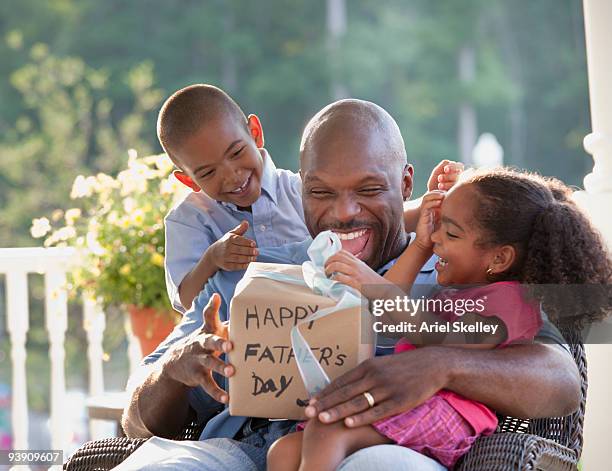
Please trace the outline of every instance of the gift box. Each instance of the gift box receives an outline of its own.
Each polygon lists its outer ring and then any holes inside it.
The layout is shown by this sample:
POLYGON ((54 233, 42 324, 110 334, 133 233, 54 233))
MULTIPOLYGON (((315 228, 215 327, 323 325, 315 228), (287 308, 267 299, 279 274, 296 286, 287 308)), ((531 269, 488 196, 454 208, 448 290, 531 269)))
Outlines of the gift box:
MULTIPOLYGON (((334 379, 373 355, 374 337, 369 313, 362 306, 362 301, 357 294, 357 302, 349 302, 350 308, 341 308, 346 302, 314 291, 305 280, 303 266, 260 263, 250 263, 243 279, 237 286, 230 308, 230 339, 235 346, 228 359, 237 372, 229 379, 230 415, 270 418, 304 419, 304 410, 310 397, 302 377, 308 375, 314 359, 320 365, 329 379, 334 379), (292 341, 291 331, 297 325, 305 343, 310 347, 311 355, 292 341), (309 320, 319 313, 332 310, 339 305, 340 309, 315 320, 309 320)), ((336 294, 344 289, 343 285, 333 287, 336 294)), ((323 279, 327 283, 340 284, 323 279)))

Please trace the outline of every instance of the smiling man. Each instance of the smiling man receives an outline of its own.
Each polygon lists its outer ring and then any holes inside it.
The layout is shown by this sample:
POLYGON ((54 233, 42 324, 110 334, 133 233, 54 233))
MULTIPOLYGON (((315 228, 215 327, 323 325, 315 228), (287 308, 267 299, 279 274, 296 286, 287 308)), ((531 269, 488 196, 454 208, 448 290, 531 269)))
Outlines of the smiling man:
POLYGON ((402 221, 403 202, 411 196, 413 169, 407 161, 404 145, 399 129, 390 115, 376 104, 355 100, 345 100, 328 106, 315 115, 305 130, 302 140, 300 154, 300 171, 303 183, 303 203, 306 226, 312 236, 329 229, 339 234, 344 249, 359 257, 371 267, 378 268, 399 255, 407 245, 407 235, 403 228, 402 221))
MULTIPOLYGON (((123 427, 129 437, 172 437, 180 430, 192 409, 201 421, 208 420, 200 442, 172 443, 172 451, 162 469, 265 469, 266 449, 280 436, 293 430, 293 422, 230 417, 227 410, 228 394, 212 380, 215 372, 219 381, 234 374, 234 367, 223 362, 219 357, 233 348, 227 337, 227 310, 236 284, 244 272, 220 272, 211 279, 177 328, 155 352, 144 360, 146 364, 139 376, 132 379, 132 401, 124 413, 123 427)), ((445 388, 481 402, 502 413, 519 417, 561 416, 572 411, 579 402, 579 376, 572 358, 562 347, 535 344, 483 351, 433 346, 395 355, 379 356, 362 364, 330 385, 308 412, 326 423, 348 418, 350 426, 359 426, 419 405, 439 390, 445 388), (376 395, 376 404, 371 406, 366 391, 376 395)), ((403 202, 411 195, 413 169, 408 163, 400 131, 392 116, 375 104, 358 100, 343 100, 325 107, 310 122, 303 135, 300 156, 305 220, 311 236, 329 228, 339 234, 343 247, 380 272, 386 270, 410 242, 402 221, 403 202)), ((355 471, 359 469, 398 469, 443 470, 438 463, 407 448, 382 445, 362 450, 346 459, 340 469, 355 471)), ((260 261, 298 264, 305 260, 310 239, 302 243, 261 251, 260 261)), ((416 283, 432 285, 435 281, 432 259, 423 269, 416 283)), ((137 463, 148 453, 143 445, 129 461, 137 463)), ((540 336, 564 342, 550 328, 540 336)), ((160 462, 150 468, 160 470, 160 462)))

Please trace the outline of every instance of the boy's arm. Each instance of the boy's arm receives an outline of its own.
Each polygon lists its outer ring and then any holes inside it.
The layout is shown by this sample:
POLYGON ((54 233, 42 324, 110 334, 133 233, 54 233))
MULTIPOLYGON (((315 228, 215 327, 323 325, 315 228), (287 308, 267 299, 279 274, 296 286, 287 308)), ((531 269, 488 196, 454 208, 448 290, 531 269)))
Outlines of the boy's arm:
POLYGON ((181 304, 185 310, 189 310, 192 304, 194 299, 212 276, 219 270, 213 259, 214 244, 206 249, 203 255, 191 271, 185 275, 178 288, 178 293, 181 304))
POLYGON ((164 265, 167 291, 172 307, 183 314, 191 306, 191 298, 186 304, 187 309, 183 305, 179 291, 180 285, 185 277, 198 263, 205 252, 217 239, 213 231, 202 219, 194 208, 186 204, 182 204, 172 210, 164 220, 165 228, 165 256, 164 265))
POLYGON ((231 271, 245 269, 251 261, 255 260, 257 253, 254 241, 243 237, 249 226, 247 221, 242 221, 238 226, 210 245, 197 263, 185 276, 179 285, 178 292, 181 303, 185 309, 189 309, 194 299, 212 276, 220 269, 231 271))

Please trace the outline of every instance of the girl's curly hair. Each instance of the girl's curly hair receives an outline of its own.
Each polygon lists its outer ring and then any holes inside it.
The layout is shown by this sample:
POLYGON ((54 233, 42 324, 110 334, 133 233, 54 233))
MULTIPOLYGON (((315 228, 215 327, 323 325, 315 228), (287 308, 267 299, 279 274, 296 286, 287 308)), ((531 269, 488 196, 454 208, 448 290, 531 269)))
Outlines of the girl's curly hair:
POLYGON ((611 309, 610 286, 612 279, 612 262, 602 238, 572 199, 572 190, 559 180, 508 168, 498 168, 476 171, 466 177, 465 182, 472 185, 476 191, 475 220, 483 231, 483 236, 478 243, 484 246, 511 245, 516 249, 517 257, 512 267, 495 280, 515 280, 530 286, 529 290, 540 301, 545 312, 560 328, 581 328, 608 315, 611 309))

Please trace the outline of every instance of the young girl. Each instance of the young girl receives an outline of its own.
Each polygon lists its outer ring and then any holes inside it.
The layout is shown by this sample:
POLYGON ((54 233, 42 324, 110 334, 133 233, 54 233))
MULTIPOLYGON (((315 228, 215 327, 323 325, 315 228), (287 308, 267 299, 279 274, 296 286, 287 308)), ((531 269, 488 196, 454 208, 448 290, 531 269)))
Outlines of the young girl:
MULTIPOLYGON (((434 253, 439 259, 436 265, 438 283, 446 288, 435 299, 461 307, 472 301, 473 312, 461 315, 439 308, 430 313, 422 312, 409 319, 415 324, 434 320, 456 322, 474 326, 478 321, 489 327, 476 337, 445 339, 464 348, 492 348, 533 340, 542 323, 539 303, 526 298, 521 284, 609 284, 612 279, 612 264, 600 237, 571 199, 571 190, 558 180, 506 169, 495 169, 466 174, 448 194, 430 193, 424 197, 416 237, 383 279, 351 254, 342 251, 327 260, 326 269, 335 279, 359 290, 372 299, 366 288, 385 283, 388 289, 385 297, 392 299, 397 295, 396 285, 408 294, 420 268, 434 253)), ((370 426, 348 428, 344 423, 324 424, 317 419, 308 420, 303 431, 291 434, 275 442, 268 454, 269 471, 296 469, 333 470, 349 455, 360 449, 379 444, 394 443, 414 449, 452 468, 479 436, 493 433, 497 425, 495 413, 482 404, 446 390, 441 390, 423 404, 411 410, 376 422, 370 426)), ((563 290, 550 290, 538 297, 545 312, 559 325, 576 325, 602 318, 605 314, 606 305, 576 296, 579 289, 566 296, 563 290)), ((429 335, 416 333, 397 342, 396 353, 415 348, 410 342, 422 344, 440 340, 429 335)), ((389 313, 392 322, 407 320, 405 314, 389 313)), ((377 400, 369 392, 370 406, 377 400)))

